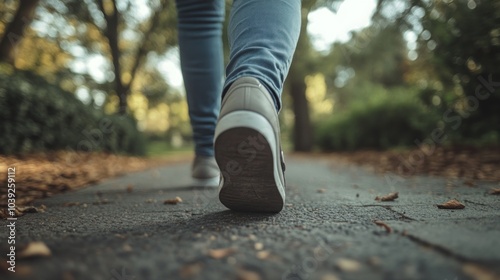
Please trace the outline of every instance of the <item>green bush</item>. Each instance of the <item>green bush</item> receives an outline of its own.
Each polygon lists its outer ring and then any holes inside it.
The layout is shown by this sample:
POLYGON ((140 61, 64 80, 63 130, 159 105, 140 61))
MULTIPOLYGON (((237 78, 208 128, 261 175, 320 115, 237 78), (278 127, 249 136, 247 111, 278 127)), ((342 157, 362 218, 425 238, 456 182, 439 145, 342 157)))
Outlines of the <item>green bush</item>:
POLYGON ((145 154, 145 146, 144 139, 137 129, 136 123, 131 117, 125 116, 106 115, 101 111, 82 103, 71 93, 49 83, 42 78, 30 72, 24 71, 15 71, 7 66, 0 66, 0 154, 13 154, 44 151, 49 150, 72 149, 80 151, 106 151, 118 153, 145 154))
POLYGON ((413 146, 416 139, 424 139, 436 127, 437 115, 431 112, 418 98, 416 92, 402 88, 400 89, 393 89, 389 92, 375 91, 372 96, 361 102, 354 102, 345 110, 336 114, 317 125, 317 133, 316 137, 318 146, 323 150, 386 149, 396 147, 413 146))

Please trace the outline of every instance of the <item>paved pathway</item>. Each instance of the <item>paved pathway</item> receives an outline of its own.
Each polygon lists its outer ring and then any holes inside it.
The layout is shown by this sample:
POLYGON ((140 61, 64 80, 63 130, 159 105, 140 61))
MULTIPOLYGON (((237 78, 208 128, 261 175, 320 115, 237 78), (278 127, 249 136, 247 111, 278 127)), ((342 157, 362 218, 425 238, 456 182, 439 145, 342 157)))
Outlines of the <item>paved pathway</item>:
MULTIPOLYGON (((280 214, 242 214, 228 211, 218 202, 216 189, 189 188, 189 162, 178 164, 112 179, 91 187, 41 200, 36 203, 48 206, 45 213, 25 215, 17 221, 17 243, 22 244, 31 241, 44 241, 52 251, 52 257, 16 260, 17 278, 11 273, 0 272, 0 279, 103 279, 109 280, 176 279, 322 279, 326 280, 343 279, 500 279, 500 196, 488 195, 488 190, 499 185, 492 183, 480 183, 474 187, 467 186, 460 181, 449 181, 443 178, 413 177, 397 182, 397 187, 390 187, 384 176, 358 167, 336 164, 324 159, 301 156, 289 158, 287 166, 287 205, 280 214), (456 197, 467 206, 461 210, 440 210, 435 205, 456 197), (376 202, 374 196, 386 194, 398 190, 400 198, 393 202, 376 202), (374 224, 374 220, 384 221, 392 230, 391 234, 374 224), (176 205, 163 204, 164 200, 178 197, 184 201, 176 205), (128 186, 133 186, 132 192, 127 191, 128 186)), ((7 251, 7 238, 6 221, 0 221, 0 251, 4 259, 7 251)))

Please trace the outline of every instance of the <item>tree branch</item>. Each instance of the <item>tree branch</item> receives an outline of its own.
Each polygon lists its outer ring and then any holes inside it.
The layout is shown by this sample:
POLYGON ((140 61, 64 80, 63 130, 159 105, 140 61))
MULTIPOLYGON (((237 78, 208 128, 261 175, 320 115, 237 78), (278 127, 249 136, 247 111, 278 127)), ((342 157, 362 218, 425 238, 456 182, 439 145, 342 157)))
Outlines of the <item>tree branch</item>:
POLYGON ((149 27, 143 38, 142 43, 138 50, 136 54, 136 58, 130 72, 131 79, 127 85, 125 85, 125 91, 128 93, 136 77, 137 72, 144 59, 148 52, 147 43, 148 45, 149 39, 154 29, 160 18, 161 12, 164 6, 164 1, 161 1, 160 5, 153 16, 149 27))

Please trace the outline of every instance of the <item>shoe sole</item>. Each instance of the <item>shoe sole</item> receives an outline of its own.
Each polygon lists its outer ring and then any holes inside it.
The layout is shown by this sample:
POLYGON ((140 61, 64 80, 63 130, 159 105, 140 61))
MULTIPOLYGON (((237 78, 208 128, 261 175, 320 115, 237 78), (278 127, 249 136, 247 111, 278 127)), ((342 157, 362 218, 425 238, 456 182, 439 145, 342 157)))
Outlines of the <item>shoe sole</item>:
POLYGON ((224 116, 217 124, 215 144, 215 157, 221 171, 222 177, 220 184, 219 198, 222 204, 231 210, 247 212, 279 212, 283 209, 285 196, 284 187, 281 182, 278 169, 276 138, 271 124, 262 116, 256 113, 248 111, 237 111, 224 116))

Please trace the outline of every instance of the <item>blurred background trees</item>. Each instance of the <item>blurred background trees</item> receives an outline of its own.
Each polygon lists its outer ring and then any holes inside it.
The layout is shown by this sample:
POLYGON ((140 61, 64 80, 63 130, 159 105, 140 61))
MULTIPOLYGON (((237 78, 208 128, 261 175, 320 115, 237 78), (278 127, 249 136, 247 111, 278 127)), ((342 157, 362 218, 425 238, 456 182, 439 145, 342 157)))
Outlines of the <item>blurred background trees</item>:
MULTIPOLYGON (((387 149, 398 147, 414 147, 427 140, 450 145, 498 145, 500 138, 500 2, 492 0, 377 0, 370 25, 351 32, 349 40, 332 43, 329 49, 318 49, 308 27, 311 13, 328 9, 332 17, 345 2, 340 0, 303 0, 301 36, 285 87, 282 120, 283 137, 287 145, 298 151, 322 150, 387 149)), ((2 153, 14 153, 66 148, 82 149, 82 143, 97 142, 91 149, 144 154, 145 137, 150 140, 150 146, 169 148, 189 145, 190 131, 184 92, 175 75, 177 43, 175 6, 172 0, 26 0, 20 1, 9 0, 0 2, 0 124, 2 153), (97 135, 87 132, 99 126, 99 122, 108 118, 116 125, 115 133, 99 143, 97 135)), ((231 1, 227 1, 228 13, 231 1)))

